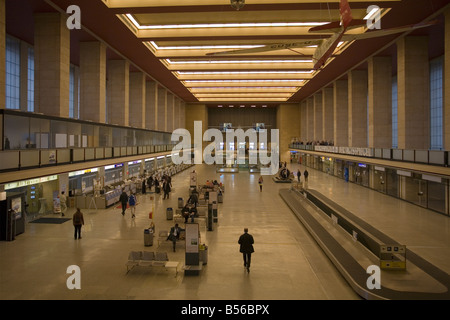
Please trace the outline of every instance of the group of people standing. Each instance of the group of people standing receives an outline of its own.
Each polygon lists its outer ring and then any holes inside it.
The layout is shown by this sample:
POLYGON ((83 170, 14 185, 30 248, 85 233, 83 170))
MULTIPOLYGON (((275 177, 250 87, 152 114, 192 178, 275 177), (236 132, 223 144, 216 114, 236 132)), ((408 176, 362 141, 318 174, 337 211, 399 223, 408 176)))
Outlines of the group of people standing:
MULTIPOLYGON (((135 213, 137 202, 137 198, 136 193, 133 192, 129 195, 123 190, 120 196, 119 200, 121 204, 122 210, 122 215, 124 216, 128 207, 129 207, 133 218, 135 218, 135 213)), ((153 186, 155 186, 155 193, 159 194, 161 191, 160 181, 156 177, 150 176, 149 178, 143 179, 142 184, 142 194, 147 194, 147 187, 151 191, 153 186)), ((172 189, 171 176, 165 175, 161 178, 162 186, 162 190, 164 193, 164 199, 169 199, 169 195, 172 189)))
MULTIPOLYGON (((305 182, 308 182, 309 171, 308 173, 307 169, 305 169, 303 174, 305 179, 305 182)), ((301 180, 301 172, 299 168, 297 172, 297 177, 299 183, 301 180)))
POLYGON ((164 199, 169 198, 169 195, 171 191, 172 187, 171 177, 167 175, 163 175, 160 182, 157 177, 150 176, 149 178, 143 180, 142 185, 142 194, 146 194, 147 185, 150 191, 151 191, 153 184, 155 187, 155 193, 160 194, 162 190, 164 194, 164 199), (161 186, 162 183, 162 188, 161 186))

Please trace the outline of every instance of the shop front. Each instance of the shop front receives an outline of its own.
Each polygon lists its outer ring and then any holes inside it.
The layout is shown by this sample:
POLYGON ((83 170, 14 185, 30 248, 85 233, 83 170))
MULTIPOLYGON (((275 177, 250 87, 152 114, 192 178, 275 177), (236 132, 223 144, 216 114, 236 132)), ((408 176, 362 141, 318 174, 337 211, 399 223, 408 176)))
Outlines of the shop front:
POLYGON ((371 175, 371 180, 372 180, 371 184, 371 188, 382 193, 386 193, 386 170, 384 167, 376 166, 370 166, 371 170, 370 169, 371 175))
POLYGON ((367 164, 361 163, 359 163, 354 165, 355 175, 355 183, 366 187, 369 187, 369 169, 367 164))
POLYGON ((128 162, 128 177, 130 178, 139 176, 141 172, 141 160, 136 160, 138 161, 132 161, 128 162))
POLYGON ((22 213, 25 219, 28 220, 38 215, 44 215, 53 212, 53 199, 58 197, 59 189, 58 174, 49 176, 26 180, 13 182, 5 184, 5 189, 7 197, 16 194, 23 194, 24 200, 24 205, 22 209, 22 213))
POLYGON ((112 165, 106 166, 104 167, 105 171, 104 182, 104 186, 106 186, 118 184, 123 180, 123 163, 112 165))

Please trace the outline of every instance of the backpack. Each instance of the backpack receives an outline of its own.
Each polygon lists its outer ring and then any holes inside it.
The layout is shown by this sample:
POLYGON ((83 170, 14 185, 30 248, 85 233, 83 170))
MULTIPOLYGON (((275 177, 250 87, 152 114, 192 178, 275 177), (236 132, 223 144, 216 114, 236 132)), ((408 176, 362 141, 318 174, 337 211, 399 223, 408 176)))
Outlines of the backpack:
POLYGON ((134 195, 130 195, 129 200, 129 202, 130 206, 136 205, 136 199, 134 195))

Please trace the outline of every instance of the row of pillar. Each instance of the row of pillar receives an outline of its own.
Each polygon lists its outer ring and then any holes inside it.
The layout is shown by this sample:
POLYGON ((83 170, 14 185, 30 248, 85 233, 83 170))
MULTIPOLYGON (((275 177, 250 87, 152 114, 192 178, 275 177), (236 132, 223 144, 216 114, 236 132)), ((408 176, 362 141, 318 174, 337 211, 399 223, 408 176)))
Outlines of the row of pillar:
MULTIPOLYGON (((392 148, 392 86, 393 72, 392 57, 375 56, 368 59, 368 69, 355 69, 347 73, 347 79, 336 80, 331 87, 327 87, 302 102, 300 106, 301 126, 300 138, 304 141, 333 141, 335 146, 382 148, 392 148)), ((430 85, 428 36, 411 36, 404 37, 397 41, 397 61, 398 149, 410 149, 425 150, 430 148, 430 85)), ((449 79, 450 73, 449 60, 450 54, 449 41, 446 40, 444 80, 444 148, 450 151, 450 83, 449 79)), ((450 40, 450 15, 447 11, 446 18, 446 38, 450 40)))
MULTIPOLYGON (((80 42, 79 47, 80 64, 75 76, 75 83, 80 82, 80 105, 79 116, 75 113, 74 117, 99 123, 106 123, 167 132, 171 132, 176 129, 185 126, 184 111, 185 106, 183 101, 172 94, 152 80, 148 80, 146 74, 142 72, 130 72, 130 62, 126 60, 107 60, 107 45, 99 41, 80 42)), ((39 13, 34 15, 35 100, 34 111, 47 115, 68 118, 69 114, 70 86, 70 31, 66 25, 67 16, 59 13, 39 13)), ((0 0, 0 39, 6 39, 5 12, 5 0, 0 0)), ((0 42, 0 75, 5 73, 5 41, 0 42)), ((5 101, 5 76, 0 76, 0 101, 5 101)), ((21 79, 26 81, 27 77, 23 75, 21 79)), ((5 108, 4 102, 0 108, 5 108)), ((26 65, 22 69, 26 70, 26 65)))

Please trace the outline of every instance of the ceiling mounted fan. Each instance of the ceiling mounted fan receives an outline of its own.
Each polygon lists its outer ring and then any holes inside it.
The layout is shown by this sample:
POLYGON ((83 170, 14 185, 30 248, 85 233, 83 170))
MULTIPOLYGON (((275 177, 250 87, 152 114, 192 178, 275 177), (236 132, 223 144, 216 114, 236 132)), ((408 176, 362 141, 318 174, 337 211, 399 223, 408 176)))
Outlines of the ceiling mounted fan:
POLYGON ((369 31, 357 34, 345 34, 347 30, 367 25, 367 20, 359 19, 353 19, 350 6, 347 0, 340 0, 340 21, 336 21, 319 26, 313 27, 309 29, 309 33, 315 33, 334 32, 329 38, 325 39, 309 40, 286 43, 276 43, 254 48, 207 53, 208 56, 223 56, 245 54, 254 54, 271 51, 287 49, 291 50, 295 48, 300 48, 317 45, 317 47, 313 55, 314 70, 320 69, 332 55, 335 50, 341 41, 348 41, 368 39, 406 32, 430 26, 436 24, 436 21, 427 22, 416 24, 381 30, 369 31))

